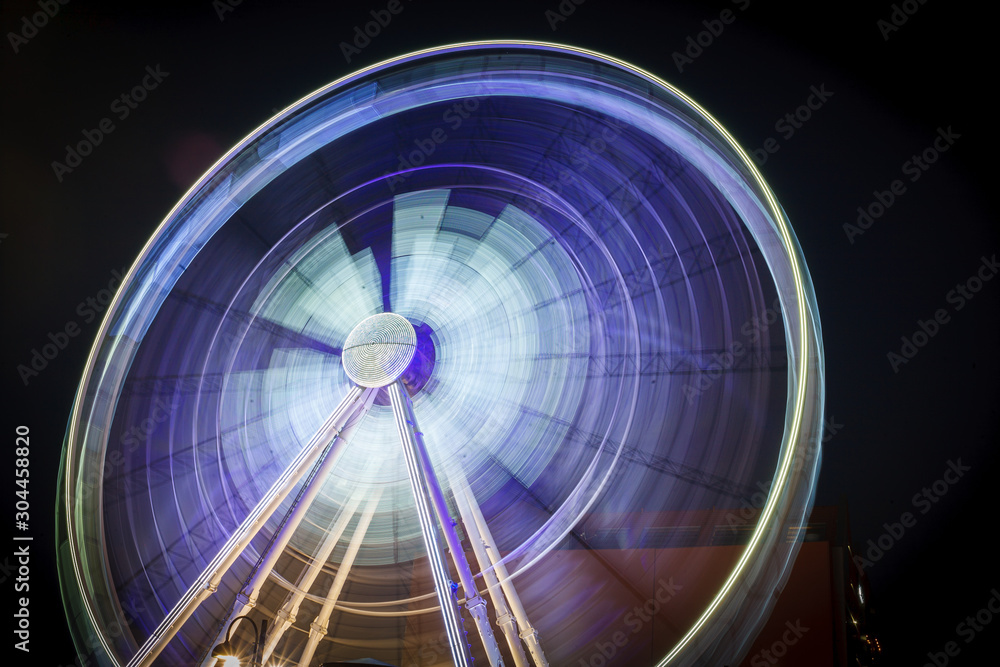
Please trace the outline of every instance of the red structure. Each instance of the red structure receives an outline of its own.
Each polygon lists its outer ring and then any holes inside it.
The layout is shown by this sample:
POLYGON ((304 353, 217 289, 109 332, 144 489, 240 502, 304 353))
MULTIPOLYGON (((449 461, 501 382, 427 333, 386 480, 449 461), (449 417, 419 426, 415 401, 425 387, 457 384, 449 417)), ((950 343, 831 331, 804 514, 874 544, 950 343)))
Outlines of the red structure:
MULTIPOLYGON (((536 619, 551 665, 579 667, 643 666, 656 664, 701 615, 743 551, 756 523, 756 510, 720 509, 631 517, 591 515, 578 533, 517 580, 528 608, 536 619), (565 616, 553 615, 552 606, 544 603, 545 596, 564 599, 581 590, 588 592, 583 599, 601 601, 590 606, 564 605, 565 616)), ((786 586, 777 595, 767 621, 739 667, 775 667, 784 666, 837 667, 877 665, 880 648, 870 629, 867 579, 852 560, 847 507, 815 507, 806 525, 785 527, 786 540, 801 543, 786 586)), ((425 645, 407 664, 436 664, 425 645)))

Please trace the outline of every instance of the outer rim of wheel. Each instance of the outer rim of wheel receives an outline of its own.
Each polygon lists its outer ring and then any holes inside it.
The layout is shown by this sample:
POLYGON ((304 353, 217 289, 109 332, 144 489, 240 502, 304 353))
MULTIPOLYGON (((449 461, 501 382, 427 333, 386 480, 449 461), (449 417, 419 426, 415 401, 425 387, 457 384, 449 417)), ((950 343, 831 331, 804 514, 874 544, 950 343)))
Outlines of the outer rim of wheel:
MULTIPOLYGON (((220 168, 250 145, 279 119, 333 90, 385 69, 430 55, 440 56, 459 51, 524 47, 595 59, 630 72, 666 90, 689 106, 693 113, 710 124, 749 173, 767 205, 770 216, 777 224, 784 251, 792 270, 794 294, 782 295, 782 310, 787 320, 792 315, 797 325, 797 334, 794 338, 786 325, 786 335, 796 351, 794 376, 788 380, 796 388, 788 403, 790 418, 786 423, 780 459, 768 497, 749 542, 737 564, 700 618, 659 664, 689 664, 689 659, 677 661, 705 627, 711 624, 732 594, 747 565, 765 546, 766 533, 779 509, 781 492, 795 484, 806 485, 805 492, 810 499, 815 482, 815 468, 807 480, 795 479, 792 470, 797 456, 804 455, 807 449, 817 450, 822 432, 806 432, 807 424, 814 425, 823 408, 823 357, 818 315, 812 305, 815 301, 807 271, 786 216, 750 156, 713 116, 681 91, 653 74, 619 59, 598 52, 552 43, 523 40, 490 40, 451 44, 413 52, 372 65, 332 82, 291 105, 252 132, 218 160, 185 194, 158 226, 130 268, 108 308, 89 352, 81 381, 76 393, 67 432, 61 479, 65 497, 59 499, 66 516, 66 529, 70 543, 70 560, 76 579, 75 585, 81 589, 81 572, 75 549, 78 539, 73 521, 71 446, 80 439, 84 391, 91 384, 102 342, 108 334, 112 317, 122 304, 123 294, 135 279, 137 270, 147 259, 155 243, 167 230, 175 215, 198 194, 220 168), (812 411, 807 414, 810 393, 815 394, 812 411)), ((96 633, 108 656, 113 654, 103 633, 99 629, 96 633)), ((80 590, 87 613, 92 618, 91 602, 85 591, 80 590)))

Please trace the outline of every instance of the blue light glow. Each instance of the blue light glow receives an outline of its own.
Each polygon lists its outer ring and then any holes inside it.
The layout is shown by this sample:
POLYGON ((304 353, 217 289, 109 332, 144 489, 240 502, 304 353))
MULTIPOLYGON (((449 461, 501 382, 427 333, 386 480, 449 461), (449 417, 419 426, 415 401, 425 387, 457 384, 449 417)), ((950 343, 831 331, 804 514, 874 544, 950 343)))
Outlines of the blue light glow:
MULTIPOLYGON (((807 272, 784 214, 744 151, 695 103, 652 75, 600 54, 544 44, 493 43, 446 47, 397 59, 340 80, 287 108, 232 150, 189 191, 143 250, 112 305, 84 374, 67 437, 64 509, 70 547, 62 568, 72 607, 101 637, 108 665, 126 665, 352 387, 341 360, 347 335, 367 317, 392 311, 414 327, 418 360, 403 377, 445 494, 458 494, 466 479, 513 581, 548 582, 518 589, 552 664, 577 664, 601 633, 615 631, 622 582, 655 588, 648 536, 695 512, 741 506, 763 484, 774 485, 745 543, 722 575, 697 558, 672 575, 711 602, 665 604, 654 656, 673 665, 736 662, 768 612, 772 591, 783 581, 797 545, 785 543, 783 526, 800 523, 812 500, 821 434, 823 364, 817 312, 807 272), (615 549, 596 572, 569 568, 575 552, 615 549), (116 636, 105 630, 118 622, 129 630, 116 636)), ((346 449, 281 556, 256 604, 271 617, 296 590, 314 556, 330 576, 347 553, 359 499, 378 498, 336 613, 338 641, 323 641, 319 657, 344 659, 359 651, 398 664, 406 645, 434 642, 434 598, 421 572, 425 550, 391 409, 383 394, 351 432, 346 449), (332 548, 324 543, 338 525, 347 532, 332 548), (417 614, 425 626, 406 625, 417 614)), ((163 659, 176 664, 200 660, 295 499, 291 494, 166 649, 163 659)), ((313 607, 277 646, 275 658, 295 660, 313 607)), ((301 591, 306 605, 322 604, 322 593, 301 591)))

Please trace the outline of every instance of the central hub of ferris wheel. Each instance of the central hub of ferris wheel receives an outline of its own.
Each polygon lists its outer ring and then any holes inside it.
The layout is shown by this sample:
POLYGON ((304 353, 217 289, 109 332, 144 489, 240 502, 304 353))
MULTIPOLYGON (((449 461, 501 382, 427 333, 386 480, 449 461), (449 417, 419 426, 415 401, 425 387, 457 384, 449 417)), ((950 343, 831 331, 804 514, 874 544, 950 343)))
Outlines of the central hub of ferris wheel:
POLYGON ((345 341, 342 357, 344 369, 349 378, 358 385, 369 388, 379 388, 387 386, 399 379, 409 366, 417 350, 417 336, 413 327, 407 319, 394 313, 380 313, 362 320, 351 332, 345 341))

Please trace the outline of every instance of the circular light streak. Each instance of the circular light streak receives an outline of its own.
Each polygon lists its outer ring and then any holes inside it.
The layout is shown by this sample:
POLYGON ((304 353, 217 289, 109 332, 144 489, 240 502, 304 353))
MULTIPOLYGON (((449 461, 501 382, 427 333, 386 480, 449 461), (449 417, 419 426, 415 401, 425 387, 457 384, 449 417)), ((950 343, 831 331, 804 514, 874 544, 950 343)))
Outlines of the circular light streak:
MULTIPOLYGON (((748 155, 715 119, 684 94, 648 72, 603 54, 553 44, 515 41, 459 44, 409 54, 344 77, 284 110, 230 151, 185 195, 146 245, 110 307, 85 369, 67 433, 61 525, 68 545, 60 559, 69 612, 81 634, 98 636, 108 665, 126 662, 296 451, 354 383, 379 388, 399 378, 409 388, 433 465, 447 490, 458 494, 466 483, 496 535, 510 583, 558 572, 551 554, 604 519, 623 555, 642 550, 651 515, 722 506, 766 479, 771 491, 726 577, 714 581, 697 563, 684 573, 713 591, 700 613, 679 617, 660 665, 735 662, 761 625, 797 548, 784 535, 808 513, 818 468, 823 400, 819 322, 808 274, 786 217, 748 155)), ((347 448, 283 555, 261 607, 275 609, 295 590, 294 569, 323 552, 323 542, 362 498, 379 498, 356 563, 372 571, 415 561, 422 552, 401 466, 388 408, 377 401, 366 417, 349 427, 362 448, 347 448)), ((587 589, 562 575, 545 601, 528 601, 545 640, 546 625, 596 623, 615 582, 600 580, 587 589)), ((183 629, 171 659, 189 659, 239 589, 232 576, 183 629)), ((348 631, 365 634, 360 620, 427 612, 400 611, 405 600, 375 597, 338 603, 348 631)), ((583 633, 548 645, 550 653, 575 664, 591 637, 583 633)), ((235 570, 250 572, 268 544, 251 543, 235 570)), ((274 534, 290 505, 285 503, 263 533, 274 534)), ((340 547, 323 557, 330 573, 343 556, 340 547)))

